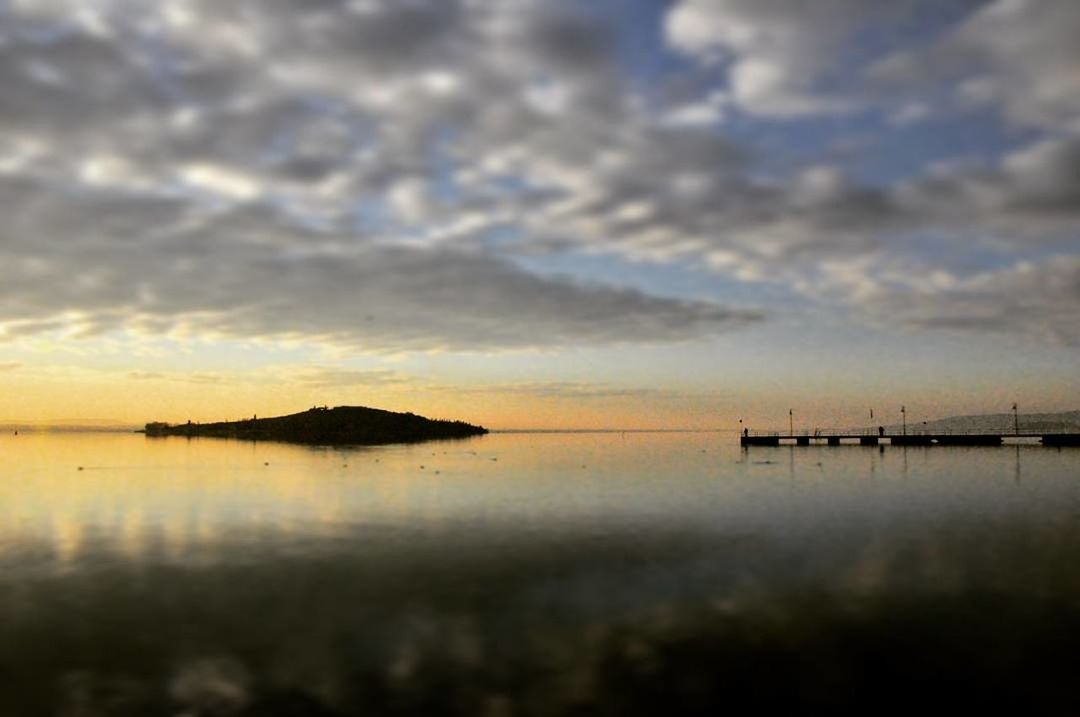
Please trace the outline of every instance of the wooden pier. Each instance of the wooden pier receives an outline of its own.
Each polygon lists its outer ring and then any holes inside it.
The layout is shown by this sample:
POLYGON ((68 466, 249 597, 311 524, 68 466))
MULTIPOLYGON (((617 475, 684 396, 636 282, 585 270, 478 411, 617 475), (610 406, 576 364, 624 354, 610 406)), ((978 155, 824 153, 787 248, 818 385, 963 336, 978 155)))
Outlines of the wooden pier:
POLYGON ((771 446, 790 445, 801 446, 822 445, 831 446, 850 445, 873 446, 883 445, 908 446, 1000 446, 1008 439, 1037 439, 1041 445, 1055 447, 1080 447, 1080 433, 940 433, 896 434, 884 433, 872 434, 814 432, 801 434, 763 433, 759 434, 747 433, 740 435, 740 446, 771 446))

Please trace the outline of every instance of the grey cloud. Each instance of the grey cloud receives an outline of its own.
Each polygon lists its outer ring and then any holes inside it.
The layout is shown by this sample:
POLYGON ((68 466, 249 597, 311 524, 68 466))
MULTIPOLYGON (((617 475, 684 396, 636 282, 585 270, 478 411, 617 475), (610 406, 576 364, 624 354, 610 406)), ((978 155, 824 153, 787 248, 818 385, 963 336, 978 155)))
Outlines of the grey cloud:
POLYGON ((934 286, 924 285, 902 287, 879 285, 869 297, 863 297, 863 309, 915 328, 1016 335, 1037 341, 1072 346, 1080 345, 1080 259, 1073 256, 1058 256, 1038 262, 1021 262, 1011 267, 963 278, 953 277, 934 286))
POLYGON ((988 229, 1014 238, 1020 246, 1033 238, 1075 240, 1080 221, 1080 139, 1042 139, 1012 152, 995 165, 961 165, 942 168, 899 187, 894 193, 913 215, 918 214, 942 226, 988 229))
POLYGON ((92 336, 130 324, 164 330, 177 328, 237 336, 306 337, 377 350, 433 349, 478 350, 579 344, 684 340, 739 326, 760 318, 753 312, 729 310, 709 303, 666 299, 631 290, 535 276, 493 256, 446 248, 393 246, 370 244, 350 245, 347 239, 315 235, 306 246, 293 229, 249 213, 237 222, 228 214, 208 217, 141 245, 127 235, 101 231, 93 225, 110 217, 90 207, 78 236, 64 240, 54 251, 42 252, 29 237, 0 243, 0 317, 14 322, 38 315, 45 324, 22 326, 23 332, 56 327, 53 317, 77 310, 78 332, 92 336))
POLYGON ((11 27, 10 14, 0 35, 0 79, 3 83, 5 98, 0 119, 7 128, 44 128, 76 135, 100 121, 117 122, 140 112, 151 111, 162 101, 161 94, 139 62, 126 53, 126 49, 108 37, 97 37, 71 30, 54 30, 55 36, 39 37, 31 33, 32 27, 22 27, 22 34, 11 27), (69 111, 74 103, 80 110, 76 117, 69 111))
POLYGON ((312 367, 300 369, 288 375, 288 379, 312 388, 327 388, 351 386, 370 387, 381 387, 399 385, 415 385, 409 377, 394 371, 382 369, 363 370, 328 367, 312 367))
MULTIPOLYGON (((462 239, 463 247, 394 246, 393 228, 359 229, 352 207, 359 197, 392 200, 385 206, 407 222, 423 219, 440 208, 416 193, 438 172, 437 132, 468 117, 456 157, 472 143, 491 153, 519 147, 528 162, 541 150, 559 150, 564 165, 593 150, 531 106, 522 87, 538 72, 551 82, 575 87, 577 119, 587 122, 591 111, 610 118, 616 90, 581 78, 611 76, 612 65, 601 24, 569 10, 529 2, 516 14, 504 6, 445 2, 358 3, 169 3, 158 13, 137 4, 102 1, 92 23, 80 22, 73 6, 57 3, 14 17, 13 38, 52 34, 47 58, 56 83, 23 70, 41 49, 30 41, 5 45, 1 65, 30 114, 81 122, 81 128, 34 126, 15 108, 0 112, 12 138, 35 145, 41 155, 0 179, 0 199, 19 210, 0 244, 3 272, 0 306, 9 337, 67 326, 76 335, 95 335, 127 326, 162 333, 176 328, 240 336, 299 336, 378 350, 449 348, 460 350, 689 339, 759 320, 757 313, 530 274, 462 239), (493 64, 473 46, 487 42, 493 64), (446 96, 469 91, 467 103, 446 96)), ((709 159, 688 146, 681 156, 709 159)))
POLYGON ((529 395, 541 398, 550 398, 580 400, 620 398, 648 399, 655 400, 670 399, 674 400, 686 398, 686 394, 667 389, 657 389, 634 387, 621 387, 603 383, 581 382, 527 382, 489 385, 469 388, 451 387, 456 392, 471 392, 485 394, 511 394, 515 396, 529 395))
POLYGON ((882 109, 901 122, 926 115, 929 108, 957 111, 974 102, 995 104, 1017 125, 1080 132, 1080 82, 1074 69, 1080 64, 1080 12, 1073 0, 980 0, 881 2, 835 0, 811 3, 789 0, 680 0, 667 15, 666 38, 676 50, 725 68, 733 97, 744 112, 778 118, 882 109), (890 36, 879 31, 889 27, 898 37, 931 19, 952 24, 934 38, 916 40, 921 45, 889 49, 890 36), (839 82, 835 78, 854 61, 868 65, 861 79, 856 72, 839 82), (880 44, 879 55, 859 56, 880 44), (864 42, 868 30, 873 39, 864 42))
POLYGON ((893 87, 915 92, 928 92, 938 83, 945 82, 945 97, 960 105, 971 102, 997 104, 1011 121, 1019 125, 1080 133, 1080 81, 1075 70, 1080 63, 1080 49, 1075 39, 1080 32, 1080 11, 1072 0, 995 0, 984 3, 954 29, 929 46, 915 51, 901 51, 880 60, 870 74, 889 83, 893 87))
MULTIPOLYGON (((512 29, 507 38, 510 42, 520 44, 532 59, 538 60, 541 66, 548 66, 575 74, 600 72, 610 67, 612 60, 613 38, 609 28, 599 20, 574 12, 561 9, 555 4, 531 3, 528 13, 511 22, 512 29)), ((521 11, 511 5, 509 12, 521 11)))
MULTIPOLYGON (((377 247, 350 254, 254 260, 249 267, 248 299, 236 298, 244 307, 237 311, 219 309, 230 304, 230 289, 224 280, 214 287, 218 292, 191 307, 194 313, 218 310, 213 318, 191 320, 202 328, 232 334, 286 335, 298 333, 324 337, 330 341, 395 349, 441 348, 459 350, 565 346, 582 343, 652 342, 688 339, 756 321, 757 314, 729 310, 702 302, 686 302, 649 296, 633 290, 587 285, 533 276, 493 257, 442 250, 377 247)), ((184 289, 176 286, 174 296, 184 289)))
MULTIPOLYGON (((327 44, 351 55, 355 55, 378 71, 393 69, 414 70, 419 63, 437 61, 444 44, 461 40, 459 30, 463 12, 461 3, 451 0, 407 0, 393 3, 351 4, 359 8, 349 11, 350 3, 323 3, 330 9, 313 23, 301 24, 297 29, 308 30, 299 35, 295 50, 306 55, 324 51, 327 44)), ((295 7, 304 7, 304 3, 290 3, 295 7)))
POLYGON ((132 371, 127 373, 127 378, 137 381, 172 381, 184 383, 192 383, 202 385, 213 385, 227 383, 234 384, 244 379, 239 376, 228 376, 224 374, 209 372, 168 372, 146 371, 132 371))
POLYGON ((167 378, 166 374, 160 372, 142 371, 132 371, 127 374, 128 378, 135 380, 159 380, 167 378))
MULTIPOLYGON (((60 0, 9 7, 0 31, 0 201, 9 220, 0 239, 0 314, 8 337, 74 325, 86 336, 126 327, 157 333, 178 329, 237 335, 301 336, 379 350, 555 347, 580 342, 688 340, 760 319, 757 313, 536 275, 513 263, 521 253, 600 251, 636 259, 706 266, 735 278, 804 284, 830 280, 824 266, 840 257, 865 258, 869 280, 876 265, 911 251, 904 232, 953 231, 1005 234, 1015 254, 1033 235, 1075 236, 1075 147, 1067 140, 1042 140, 994 167, 961 168, 913 180, 903 188, 863 186, 828 166, 808 169, 791 177, 762 176, 752 155, 712 127, 664 124, 665 111, 644 107, 616 60, 612 26, 573 3, 534 0, 60 0)), ((906 18, 929 3, 683 0, 669 14, 669 40, 681 50, 732 72, 737 86, 715 100, 748 112, 786 117, 880 105, 906 107, 930 89, 871 72, 858 86, 836 87, 837 52, 870 24, 906 18), (881 88, 903 86, 894 104, 881 88)), ((1040 67, 1060 76, 1069 62, 1050 13, 1013 18, 1025 28, 1013 62, 980 3, 961 2, 963 22, 940 40, 950 48, 964 44, 964 62, 989 76, 997 94, 1010 108, 1022 106, 1021 81, 1040 67), (1048 35, 1047 49, 1027 36, 1048 35)), ((1028 98, 1041 123, 1066 126, 1068 97, 1050 88, 1028 98)), ((957 82, 968 78, 958 51, 940 49, 957 82)))

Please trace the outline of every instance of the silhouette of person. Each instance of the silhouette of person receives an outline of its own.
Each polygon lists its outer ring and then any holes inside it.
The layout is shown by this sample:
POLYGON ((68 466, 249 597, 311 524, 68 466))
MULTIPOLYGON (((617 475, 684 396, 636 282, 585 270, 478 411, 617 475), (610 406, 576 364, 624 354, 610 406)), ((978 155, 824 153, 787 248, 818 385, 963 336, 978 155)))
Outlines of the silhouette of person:
POLYGON ((884 430, 885 430, 883 426, 879 426, 878 431, 879 429, 879 437, 883 437, 884 435, 884 430))
POLYGON ((748 428, 744 428, 743 431, 743 435, 744 437, 748 437, 748 428))

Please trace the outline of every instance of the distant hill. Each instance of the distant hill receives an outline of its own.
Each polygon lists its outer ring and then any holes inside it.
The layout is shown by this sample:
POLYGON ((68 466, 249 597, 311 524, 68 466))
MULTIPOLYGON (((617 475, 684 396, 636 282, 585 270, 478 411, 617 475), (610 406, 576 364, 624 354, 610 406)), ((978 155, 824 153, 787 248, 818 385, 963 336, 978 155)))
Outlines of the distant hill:
POLYGON ((171 424, 160 422, 146 423, 145 432, 150 437, 175 436, 232 438, 246 440, 270 440, 323 445, 373 445, 468 437, 488 433, 485 428, 458 421, 435 420, 409 413, 398 413, 374 408, 342 406, 333 408, 313 408, 304 412, 285 416, 228 422, 171 424))
MULTIPOLYGON (((915 430, 933 433, 1012 433, 1014 429, 1014 415, 1010 412, 1006 413, 959 416, 927 421, 925 425, 920 421, 907 423, 909 431, 915 430)), ((1080 410, 1058 413, 1018 414, 1019 433, 1060 432, 1080 432, 1080 410)), ((887 433, 898 432, 902 425, 898 423, 886 426, 887 433)))

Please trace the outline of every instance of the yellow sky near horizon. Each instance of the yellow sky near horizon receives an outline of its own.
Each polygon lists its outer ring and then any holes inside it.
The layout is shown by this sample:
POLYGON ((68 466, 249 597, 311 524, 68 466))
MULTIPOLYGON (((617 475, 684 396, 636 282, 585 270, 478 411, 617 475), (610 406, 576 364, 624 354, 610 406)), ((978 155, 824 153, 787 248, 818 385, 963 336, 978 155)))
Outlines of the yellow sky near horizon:
POLYGON ((749 427, 786 427, 789 407, 794 409, 797 427, 869 425, 869 409, 875 409, 875 423, 899 422, 899 406, 906 403, 909 421, 931 420, 949 415, 1006 412, 1016 399, 1025 412, 1073 410, 1070 394, 1030 380, 1015 398, 1016 386, 986 386, 974 393, 966 385, 886 386, 855 379, 829 387, 828 381, 810 375, 801 382, 746 376, 680 385, 670 380, 658 386, 581 381, 457 381, 447 378, 420 377, 390 370, 348 370, 292 365, 246 371, 170 372, 108 371, 71 366, 43 368, 23 367, 0 372, 0 421, 6 423, 108 421, 135 427, 156 419, 172 422, 234 420, 255 415, 270 416, 302 411, 314 405, 362 405, 440 418, 459 419, 497 429, 524 428, 733 429, 741 417, 749 427))
POLYGON ((912 340, 910 335, 882 330, 836 354, 831 336, 818 325, 779 324, 739 331, 711 341, 654 346, 621 346, 550 351, 365 353, 312 342, 241 341, 199 336, 162 338, 135 334, 93 338, 26 339, 0 344, 0 423, 106 421, 131 427, 151 421, 213 421, 294 413, 318 405, 360 405, 466 421, 494 429, 736 429, 742 424, 755 428, 786 428, 791 408, 798 428, 869 426, 869 409, 875 409, 875 423, 900 422, 899 406, 906 405, 910 422, 956 415, 1007 412, 1015 400, 1023 413, 1080 410, 1080 356, 1068 347, 1011 345, 1005 338, 940 338, 932 344, 912 340))

